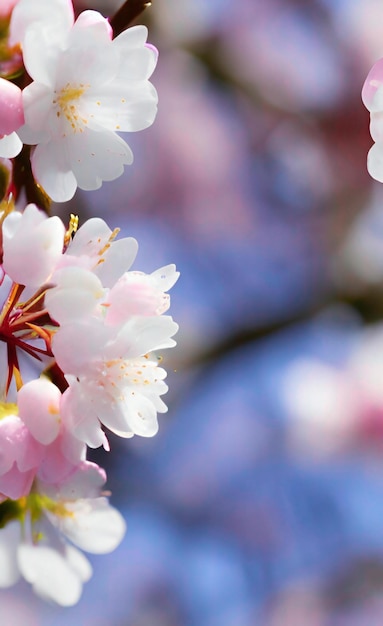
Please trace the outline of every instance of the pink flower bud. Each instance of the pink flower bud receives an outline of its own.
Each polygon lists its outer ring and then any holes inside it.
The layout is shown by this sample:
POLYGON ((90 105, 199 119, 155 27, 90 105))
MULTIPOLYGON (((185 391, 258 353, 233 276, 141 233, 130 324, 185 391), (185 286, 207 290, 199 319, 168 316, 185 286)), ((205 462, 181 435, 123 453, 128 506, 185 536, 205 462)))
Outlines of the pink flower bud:
POLYGON ((24 116, 22 102, 22 93, 19 87, 7 80, 0 78, 0 135, 9 135, 23 125, 24 121, 24 116))
POLYGON ((5 18, 10 16, 12 11, 14 7, 18 2, 20 0, 2 0, 0 4, 0 18, 5 18))

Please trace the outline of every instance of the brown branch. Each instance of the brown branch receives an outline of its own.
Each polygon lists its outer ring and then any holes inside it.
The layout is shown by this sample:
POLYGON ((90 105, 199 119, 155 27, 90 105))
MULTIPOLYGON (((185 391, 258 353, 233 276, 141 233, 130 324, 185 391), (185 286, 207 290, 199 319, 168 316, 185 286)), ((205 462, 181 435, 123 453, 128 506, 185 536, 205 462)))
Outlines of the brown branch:
POLYGON ((125 30, 146 8, 150 7, 152 3, 151 0, 127 0, 120 8, 109 20, 111 26, 115 37, 125 30))

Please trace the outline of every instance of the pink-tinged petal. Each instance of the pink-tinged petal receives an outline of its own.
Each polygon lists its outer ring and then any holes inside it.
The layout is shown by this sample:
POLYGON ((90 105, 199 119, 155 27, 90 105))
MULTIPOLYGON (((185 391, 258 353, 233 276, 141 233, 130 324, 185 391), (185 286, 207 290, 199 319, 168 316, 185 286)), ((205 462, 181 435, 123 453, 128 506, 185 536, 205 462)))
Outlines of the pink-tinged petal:
POLYGON ((39 480, 38 485, 39 490, 40 490, 53 499, 69 502, 74 502, 80 499, 89 498, 94 498, 99 497, 101 489, 106 481, 106 472, 96 464, 88 461, 82 461, 65 481, 63 481, 59 484, 53 485, 52 483, 44 484, 39 480))
POLYGON ((2 0, 0 6, 0 17, 2 18, 6 18, 10 16, 12 11, 15 6, 19 1, 20 0, 2 0))
POLYGON ((47 379, 40 378, 25 384, 19 391, 18 396, 19 415, 35 439, 45 445, 51 444, 57 437, 59 433, 61 421, 60 414, 60 407, 61 393, 57 387, 47 379))
POLYGON ((0 78, 0 134, 8 135, 19 128, 24 122, 24 118, 22 98, 22 93, 19 87, 7 80, 0 78))
POLYGON ((368 154, 367 161, 367 168, 370 175, 376 180, 383 183, 383 144, 377 143, 373 145, 368 154))
POLYGON ((5 135, 4 137, 0 138, 0 157, 5 158, 12 158, 18 155, 22 148, 22 143, 19 137, 15 131, 9 135, 5 135))
POLYGON ((37 478, 47 484, 51 484, 56 485, 67 479, 75 469, 77 465, 70 462, 63 453, 60 438, 57 438, 55 441, 45 448, 45 454, 43 459, 38 468, 36 476, 37 478))
POLYGON ((19 445, 21 438, 26 435, 21 422, 17 416, 9 416, 5 419, 2 419, 0 423, 0 475, 4 474, 10 470, 17 457, 17 446, 19 445))
POLYGON ((37 287, 42 285, 49 279, 61 256, 65 232, 65 228, 60 219, 56 216, 47 219, 34 205, 29 205, 16 223, 16 218, 11 215, 4 220, 3 241, 3 266, 5 270, 15 282, 26 286, 37 287))
POLYGON ((15 415, 9 415, 0 420, 0 474, 5 474, 12 466, 16 461, 18 469, 22 473, 37 467, 41 460, 42 456, 42 448, 40 444, 32 438, 28 430, 19 417, 15 415))
POLYGON ((34 479, 36 474, 36 469, 32 469, 28 471, 22 472, 19 470, 15 462, 11 469, 6 473, 0 476, 0 493, 13 500, 16 500, 29 494, 34 479))
MULTIPOLYGON (((86 460, 86 444, 75 437, 68 427, 63 418, 64 426, 59 437, 59 442, 61 453, 74 466, 80 466, 78 465, 86 460)), ((64 404, 62 400, 61 405, 61 412, 63 416, 62 408, 64 404)))
POLYGON ((91 319, 85 321, 81 320, 76 324, 64 325, 55 333, 52 343, 52 348, 58 364, 65 374, 72 374, 76 376, 86 375, 87 371, 92 367, 93 362, 98 362, 103 348, 110 336, 110 331, 102 323, 95 319, 91 319))
POLYGON ((367 109, 370 110, 373 105, 374 107, 374 101, 375 95, 377 91, 383 84, 383 58, 374 64, 369 73, 366 79, 362 89, 362 100, 367 109))
POLYGON ((150 316, 159 315, 169 308, 170 299, 169 295, 164 293, 156 288, 153 284, 151 277, 137 272, 128 272, 121 277, 110 291, 107 298, 106 323, 114 325, 123 324, 130 315, 150 316))
POLYGON ((107 300, 108 306, 106 316, 106 320, 108 324, 121 324, 127 319, 129 315, 140 315, 147 316, 160 315, 168 309, 170 304, 170 297, 164 293, 174 285, 179 276, 179 272, 177 272, 174 265, 170 265, 161 268, 149 275, 138 272, 128 272, 122 275, 110 291, 107 300))

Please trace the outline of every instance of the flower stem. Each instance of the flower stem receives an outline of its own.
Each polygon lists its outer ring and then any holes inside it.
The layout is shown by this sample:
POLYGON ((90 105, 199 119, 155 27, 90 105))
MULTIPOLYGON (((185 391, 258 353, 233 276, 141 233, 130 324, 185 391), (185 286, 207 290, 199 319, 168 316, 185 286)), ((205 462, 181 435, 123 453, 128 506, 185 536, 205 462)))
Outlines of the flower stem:
POLYGON ((142 12, 152 4, 151 0, 127 0, 120 8, 109 20, 111 26, 115 37, 125 30, 142 12))

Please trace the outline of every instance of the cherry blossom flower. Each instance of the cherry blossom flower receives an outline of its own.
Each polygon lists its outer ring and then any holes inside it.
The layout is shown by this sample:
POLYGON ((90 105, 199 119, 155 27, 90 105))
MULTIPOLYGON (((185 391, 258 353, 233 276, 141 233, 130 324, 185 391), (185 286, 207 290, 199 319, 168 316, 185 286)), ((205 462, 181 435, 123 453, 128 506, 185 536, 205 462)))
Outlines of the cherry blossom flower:
POLYGON ((133 156, 129 146, 115 132, 143 130, 153 122, 157 106, 157 94, 149 79, 156 65, 157 52, 146 44, 147 30, 144 26, 136 26, 126 30, 112 41, 109 22, 95 11, 84 11, 73 24, 73 9, 65 2, 58 3, 66 16, 57 31, 57 17, 34 20, 34 0, 21 0, 12 15, 11 31, 16 39, 20 37, 22 42, 24 63, 33 82, 23 90, 25 125, 20 132, 24 143, 37 144, 32 156, 32 166, 35 177, 52 199, 58 201, 68 201, 75 193, 77 186, 85 190, 98 189, 103 181, 112 180, 121 175, 125 165, 132 162, 133 156), (28 15, 27 23, 19 24, 19 14, 28 15))
POLYGON ((71 434, 62 418, 60 411, 61 391, 46 378, 39 378, 26 383, 17 394, 17 404, 2 402, 0 408, 0 500, 6 497, 14 500, 28 495, 31 489, 33 481, 38 478, 46 483, 56 483, 62 481, 75 472, 85 459, 85 445, 71 434))
POLYGON ((30 490, 38 468, 41 462, 43 456, 43 452, 42 448, 31 435, 29 431, 17 415, 17 406, 11 404, 5 405, 4 403, 1 409, 2 414, 0 422, 0 502, 6 498, 17 499, 27 495, 30 490))
POLYGON ((175 342, 171 338, 178 330, 177 324, 169 316, 132 318, 123 325, 116 327, 109 327, 96 319, 60 327, 53 340, 53 350, 58 364, 66 374, 69 386, 63 397, 62 411, 74 434, 92 448, 104 444, 104 434, 101 428, 101 423, 121 437, 130 437, 136 434, 149 437, 155 435, 158 429, 157 412, 166 412, 167 408, 160 396, 167 392, 167 386, 164 381, 166 371, 158 366, 157 358, 148 356, 150 352, 174 346, 175 342))
POLYGON ((0 531, 0 554, 2 565, 0 576, 0 587, 7 587, 15 583, 22 576, 30 583, 37 594, 63 606, 71 606, 77 602, 81 594, 82 586, 92 575, 91 564, 77 547, 89 552, 100 554, 114 550, 123 538, 125 531, 125 522, 117 510, 110 506, 106 498, 100 495, 100 490, 105 481, 105 474, 96 464, 84 462, 70 478, 58 485, 46 485, 41 482, 37 482, 33 491, 25 498, 11 502, 8 508, 9 524, 0 531))

